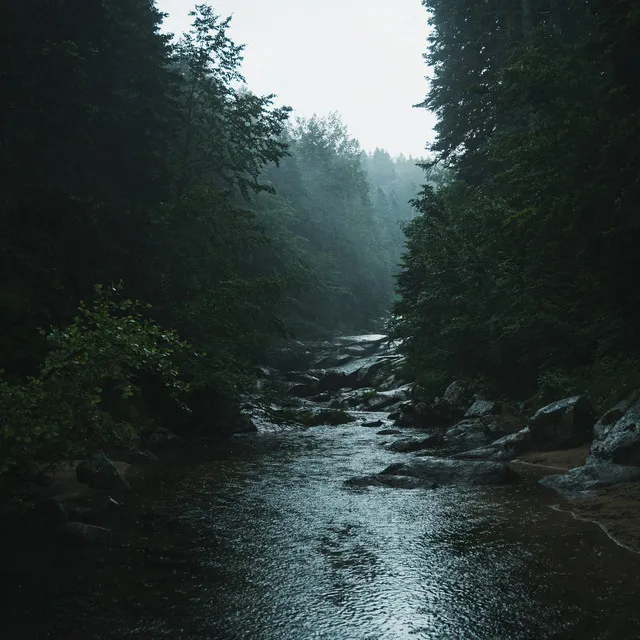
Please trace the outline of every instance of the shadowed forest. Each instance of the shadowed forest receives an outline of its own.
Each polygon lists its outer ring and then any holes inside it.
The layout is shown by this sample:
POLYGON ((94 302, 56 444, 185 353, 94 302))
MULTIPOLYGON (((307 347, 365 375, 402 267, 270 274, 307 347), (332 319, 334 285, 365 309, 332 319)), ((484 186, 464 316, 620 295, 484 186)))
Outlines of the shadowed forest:
MULTIPOLYGON (((331 27, 318 32, 346 63, 340 77, 356 84, 351 61, 388 92, 374 105, 366 89, 349 91, 341 110, 301 115, 276 95, 256 93, 242 75, 245 44, 234 41, 234 22, 210 4, 195 5, 185 34, 167 34, 164 15, 154 0, 7 0, 0 9, 0 585, 2 638, 252 640, 635 639, 640 637, 640 287, 640 4, 632 0, 453 0, 243 1, 255 40, 289 44, 296 61, 331 73, 328 52, 311 42, 311 5, 331 27), (366 102, 376 136, 406 150, 410 119, 376 123, 404 89, 369 57, 384 48, 389 66, 423 5, 425 81, 415 101, 437 119, 434 136, 419 159, 360 144, 349 128, 349 107, 366 102), (267 7, 275 22, 265 25, 250 12, 267 7)), ((312 93, 300 83, 298 98, 342 97, 342 90, 324 90, 316 72, 312 93)), ((274 45, 261 66, 293 77, 274 45)))
POLYGON ((423 106, 438 114, 437 138, 426 158, 391 157, 384 149, 364 153, 337 115, 294 120, 273 95, 256 95, 242 82, 242 46, 229 39, 229 22, 208 5, 197 5, 190 30, 175 40, 160 31, 163 16, 148 0, 115 0, 108 2, 25 0, 6 4, 1 22, 0 129, 1 253, 0 330, 0 471, 5 473, 29 460, 49 461, 77 456, 101 442, 126 439, 151 423, 167 421, 185 433, 225 434, 232 430, 240 397, 254 386, 254 366, 281 338, 317 338, 355 330, 381 330, 389 320, 393 335, 403 340, 408 372, 430 391, 461 375, 489 388, 521 397, 588 391, 599 408, 640 382, 637 289, 640 185, 638 50, 640 15, 634 2, 527 0, 516 3, 424 0, 432 29, 425 59, 432 69, 423 106))

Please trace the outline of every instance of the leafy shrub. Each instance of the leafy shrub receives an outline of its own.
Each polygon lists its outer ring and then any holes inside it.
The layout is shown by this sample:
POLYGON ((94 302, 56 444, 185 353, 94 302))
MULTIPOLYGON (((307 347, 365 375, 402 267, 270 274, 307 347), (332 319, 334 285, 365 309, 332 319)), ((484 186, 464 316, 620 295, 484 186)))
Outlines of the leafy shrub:
POLYGON ((53 461, 80 455, 92 446, 107 441, 125 441, 133 436, 135 425, 114 419, 105 405, 105 393, 116 391, 125 400, 141 395, 135 378, 142 373, 149 373, 161 380, 169 392, 177 397, 188 389, 179 377, 174 361, 175 356, 188 348, 174 332, 166 330, 144 318, 139 311, 140 305, 130 300, 115 300, 116 289, 96 286, 92 305, 81 303, 78 314, 67 327, 52 327, 48 332, 42 331, 51 347, 38 375, 16 385, 0 378, 0 474, 22 462, 32 459, 53 461))

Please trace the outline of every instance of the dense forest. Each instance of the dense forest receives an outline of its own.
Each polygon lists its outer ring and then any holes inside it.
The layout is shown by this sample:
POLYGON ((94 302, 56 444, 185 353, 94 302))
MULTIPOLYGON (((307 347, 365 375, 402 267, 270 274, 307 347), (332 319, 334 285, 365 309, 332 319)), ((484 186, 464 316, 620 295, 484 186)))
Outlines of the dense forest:
POLYGON ((151 0, 65 0, 23 0, 5 5, 1 22, 0 129, 1 252, 0 317, 0 473, 27 459, 53 460, 77 455, 106 440, 125 439, 154 420, 194 433, 226 433, 236 416, 238 398, 252 386, 252 367, 274 340, 285 337, 320 337, 340 331, 379 327, 391 307, 395 271, 404 242, 399 222, 415 215, 407 203, 424 177, 412 158, 392 158, 383 150, 365 154, 336 115, 295 121, 273 95, 255 95, 245 83, 241 71, 243 48, 228 36, 229 22, 207 5, 195 6, 191 30, 176 39, 161 32, 163 16, 151 0))
POLYGON ((297 118, 272 95, 255 95, 242 76, 243 47, 229 38, 229 23, 207 4, 194 7, 191 29, 180 37, 162 34, 162 15, 151 0, 25 0, 7 3, 0 26, 0 192, 0 261, 3 277, 0 286, 0 473, 30 459, 54 460, 79 454, 108 439, 120 440, 163 419, 189 433, 226 433, 237 417, 238 399, 253 386, 253 367, 279 338, 322 338, 346 331, 382 329, 393 307, 390 329, 402 341, 411 375, 435 393, 456 376, 473 379, 498 392, 521 397, 587 390, 598 407, 640 382, 639 295, 635 282, 640 234, 639 59, 640 13, 632 1, 521 0, 515 3, 423 0, 432 28, 426 60, 432 73, 423 106, 439 117, 431 158, 392 157, 383 149, 365 153, 338 116, 297 118))
POLYGON ((426 186, 414 202, 420 214, 407 227, 408 252, 404 255, 395 331, 405 342, 412 370, 435 390, 457 375, 472 378, 500 391, 525 396, 539 389, 544 396, 586 390, 600 409, 640 381, 639 345, 640 295, 635 281, 640 265, 637 246, 640 235, 640 152, 637 142, 640 123, 640 95, 637 80, 640 69, 640 11, 632 1, 523 0, 519 2, 450 0, 423 0, 433 28, 426 60, 433 70, 424 106, 438 114, 437 138, 432 150, 454 179, 438 193, 426 186))

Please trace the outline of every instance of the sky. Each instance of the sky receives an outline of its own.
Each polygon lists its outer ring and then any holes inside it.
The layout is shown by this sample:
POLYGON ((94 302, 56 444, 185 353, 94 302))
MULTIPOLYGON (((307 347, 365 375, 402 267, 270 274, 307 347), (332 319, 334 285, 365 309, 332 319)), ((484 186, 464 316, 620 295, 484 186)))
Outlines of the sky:
MULTIPOLYGON (((340 113, 352 136, 358 139, 364 149, 371 151, 377 147, 385 148, 391 155, 424 156, 426 143, 433 139, 434 116, 425 110, 411 107, 423 100, 427 89, 426 76, 428 69, 423 59, 428 31, 426 12, 419 0, 213 0, 211 4, 220 16, 233 15, 229 36, 238 44, 245 44, 243 74, 251 91, 260 94, 277 94, 276 103, 293 107, 295 115, 306 117, 316 114, 323 116, 333 111, 340 113)), ((157 0, 158 9, 170 15, 165 21, 165 29, 179 35, 190 23, 188 13, 195 3, 190 0, 157 0)))

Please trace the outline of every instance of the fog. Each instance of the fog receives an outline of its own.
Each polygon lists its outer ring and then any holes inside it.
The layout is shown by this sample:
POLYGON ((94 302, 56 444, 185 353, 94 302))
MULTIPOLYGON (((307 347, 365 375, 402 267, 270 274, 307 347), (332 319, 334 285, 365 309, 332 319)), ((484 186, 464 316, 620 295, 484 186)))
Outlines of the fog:
MULTIPOLYGON (((323 117, 332 111, 338 111, 354 137, 358 139, 364 149, 384 148, 393 155, 423 156, 427 141, 432 140, 433 115, 412 106, 422 101, 428 87, 424 77, 428 70, 422 57, 427 47, 427 16, 419 0, 329 0, 322 2, 287 0, 217 0, 213 6, 222 16, 233 15, 231 35, 236 42, 246 44, 244 74, 251 89, 257 93, 277 93, 280 102, 293 107, 296 114, 308 117, 315 113, 323 117)), ((159 9, 169 14, 165 25, 170 32, 181 33, 189 24, 188 13, 192 5, 182 0, 158 0, 159 9)))

